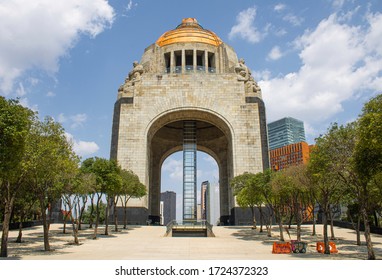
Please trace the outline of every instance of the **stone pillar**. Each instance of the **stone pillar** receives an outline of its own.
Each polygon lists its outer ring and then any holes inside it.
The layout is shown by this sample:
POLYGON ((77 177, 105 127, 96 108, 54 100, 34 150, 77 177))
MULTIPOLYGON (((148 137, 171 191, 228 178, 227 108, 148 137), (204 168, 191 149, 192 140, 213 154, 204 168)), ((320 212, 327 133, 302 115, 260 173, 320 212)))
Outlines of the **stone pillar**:
POLYGON ((193 49, 193 72, 196 72, 197 71, 196 67, 197 69, 197 50, 195 49, 193 49))
POLYGON ((174 51, 171 51, 170 56, 170 73, 174 73, 175 70, 174 65, 174 51))
POLYGON ((206 50, 204 50, 204 55, 205 65, 205 69, 206 73, 208 73, 208 69, 209 65, 208 64, 208 51, 206 50))
POLYGON ((182 68, 182 73, 185 73, 185 68, 186 70, 185 65, 185 59, 186 61, 185 56, 185 49, 182 49, 181 52, 182 62, 181 60, 182 68))

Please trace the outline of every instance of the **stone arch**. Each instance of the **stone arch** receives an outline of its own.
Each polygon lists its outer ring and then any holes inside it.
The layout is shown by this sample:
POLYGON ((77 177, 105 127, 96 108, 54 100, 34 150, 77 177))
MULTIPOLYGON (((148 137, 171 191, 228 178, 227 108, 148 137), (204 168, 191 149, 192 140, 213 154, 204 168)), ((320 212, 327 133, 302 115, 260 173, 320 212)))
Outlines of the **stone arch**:
POLYGON ((178 108, 164 112, 151 121, 146 129, 147 141, 147 166, 149 182, 148 183, 148 207, 150 218, 156 220, 159 215, 160 185, 161 168, 164 160, 174 152, 182 150, 182 121, 187 120, 195 120, 197 123, 197 149, 211 155, 217 163, 219 168, 220 212, 220 218, 222 222, 226 223, 230 213, 230 209, 234 206, 232 193, 229 187, 229 180, 232 176, 233 164, 233 130, 229 123, 221 116, 209 110, 198 108, 178 108))

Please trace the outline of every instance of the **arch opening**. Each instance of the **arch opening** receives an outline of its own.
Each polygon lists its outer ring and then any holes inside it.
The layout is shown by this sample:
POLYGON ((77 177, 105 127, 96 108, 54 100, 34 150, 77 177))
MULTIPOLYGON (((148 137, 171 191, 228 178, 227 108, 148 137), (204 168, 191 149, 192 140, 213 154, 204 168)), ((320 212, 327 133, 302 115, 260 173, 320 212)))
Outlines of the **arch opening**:
POLYGON ((221 119, 217 116, 207 112, 202 112, 195 110, 186 111, 181 111, 173 112, 160 117, 150 125, 147 135, 148 143, 147 147, 148 155, 148 176, 149 180, 148 185, 148 202, 149 220, 156 222, 160 222, 161 169, 164 161, 171 155, 183 149, 183 120, 192 120, 196 122, 197 147, 198 153, 205 153, 215 160, 218 167, 218 175, 219 200, 220 212, 219 219, 222 224, 229 223, 230 209, 234 206, 234 202, 231 190, 229 186, 229 180, 232 176, 232 171, 233 165, 232 158, 232 142, 231 131, 228 125, 221 119))
MULTIPOLYGON (((220 218, 219 173, 219 168, 215 159, 209 154, 198 150, 197 155, 197 220, 206 220, 210 222, 210 224, 216 225, 220 218), (202 184, 208 185, 208 193, 209 197, 207 201, 205 199, 205 194, 202 194, 202 184)), ((181 221, 183 216, 183 209, 182 200, 183 202, 182 169, 183 155, 180 150, 169 155, 164 160, 161 167, 161 178, 160 182, 161 202, 161 224, 166 225, 169 220, 176 219, 177 221, 181 221), (162 205, 162 201, 168 196, 172 196, 166 192, 174 192, 176 195, 176 207, 175 211, 171 213, 173 205, 170 206, 162 205), (171 219, 167 218, 171 216, 171 219), (172 218, 174 214, 176 215, 172 218)))

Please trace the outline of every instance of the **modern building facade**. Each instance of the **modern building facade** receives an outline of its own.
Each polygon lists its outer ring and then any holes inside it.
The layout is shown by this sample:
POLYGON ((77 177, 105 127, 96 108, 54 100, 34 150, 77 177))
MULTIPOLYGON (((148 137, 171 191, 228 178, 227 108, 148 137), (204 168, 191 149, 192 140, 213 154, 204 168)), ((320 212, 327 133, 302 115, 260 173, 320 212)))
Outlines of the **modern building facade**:
POLYGON ((304 164, 308 162, 310 153, 310 146, 305 142, 299 142, 274 149, 270 151, 270 157, 271 169, 275 171, 281 170, 289 167, 295 165, 304 164))
MULTIPOLYGON (((260 89, 243 59, 239 60, 233 48, 226 44, 213 32, 204 28, 194 18, 185 18, 176 28, 166 32, 151 45, 146 48, 140 61, 134 62, 132 69, 119 89, 114 109, 111 148, 111 159, 117 159, 122 168, 132 170, 147 187, 147 195, 141 199, 130 199, 128 206, 133 219, 145 224, 147 220, 160 222, 160 202, 161 168, 165 159, 173 153, 183 150, 184 138, 184 122, 189 121, 194 122, 196 139, 194 146, 196 150, 206 152, 215 159, 219 167, 220 222, 234 224, 240 214, 229 184, 230 179, 245 172, 258 173, 269 167, 269 158, 265 108, 260 89)), ((190 213, 196 213, 194 201, 190 199, 190 213)), ((194 192, 190 186, 186 191, 194 192)))
POLYGON ((287 117, 282 119, 272 122, 268 124, 269 149, 271 150, 295 143, 306 141, 305 136, 304 123, 301 121, 291 117, 287 117))
POLYGON ((210 210, 210 185, 209 181, 203 181, 201 185, 201 219, 204 220, 209 220, 210 210))
POLYGON ((162 225, 166 225, 170 222, 174 220, 176 220, 176 193, 172 191, 161 192, 161 196, 160 200, 162 204, 163 201, 163 205, 161 208, 163 207, 162 213, 163 218, 162 225))

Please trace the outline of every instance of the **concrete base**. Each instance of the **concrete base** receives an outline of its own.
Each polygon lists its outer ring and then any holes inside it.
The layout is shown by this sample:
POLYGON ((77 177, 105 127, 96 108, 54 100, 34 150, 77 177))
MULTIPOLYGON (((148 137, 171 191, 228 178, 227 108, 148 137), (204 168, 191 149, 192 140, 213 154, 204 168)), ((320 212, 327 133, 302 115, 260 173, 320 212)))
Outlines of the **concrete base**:
MULTIPOLYGON (((141 207, 128 207, 127 210, 127 224, 130 225, 147 225, 148 217, 149 217, 148 210, 147 208, 141 207)), ((118 221, 119 225, 123 224, 124 220, 124 208, 122 207, 117 207, 118 221)), ((112 221, 112 218, 109 220, 112 221)))
MULTIPOLYGON (((246 208, 236 207, 231 209, 231 225, 241 225, 239 226, 248 225, 253 225, 252 213, 250 209, 251 208, 246 208)), ((262 207, 263 215, 263 223, 264 225, 268 222, 266 220, 268 216, 268 209, 264 207, 262 207)), ((255 208, 255 217, 257 225, 260 225, 260 212, 258 208, 255 208)))

